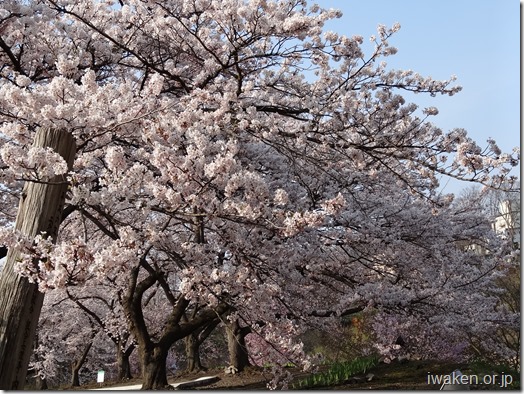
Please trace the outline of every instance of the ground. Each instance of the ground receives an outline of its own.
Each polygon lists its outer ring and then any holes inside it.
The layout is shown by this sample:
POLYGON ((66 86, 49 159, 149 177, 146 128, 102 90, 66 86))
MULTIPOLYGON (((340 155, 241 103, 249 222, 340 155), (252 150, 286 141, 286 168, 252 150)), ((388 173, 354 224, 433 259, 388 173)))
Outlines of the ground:
MULTIPOLYGON (((335 386, 325 387, 318 387, 314 389, 331 390, 381 390, 390 389, 413 390, 440 390, 440 384, 428 384, 428 374, 439 375, 451 374, 455 369, 461 370, 463 374, 470 375, 478 373, 474 368, 466 364, 448 363, 426 360, 414 360, 402 362, 394 362, 390 364, 380 364, 371 369, 364 374, 358 375, 346 382, 335 386), (365 377, 370 373, 374 376, 370 379, 365 377)), ((225 374, 223 369, 213 369, 197 373, 180 373, 169 378, 169 383, 183 382, 206 376, 217 376, 221 379, 210 385, 193 388, 203 390, 267 390, 267 384, 271 379, 271 373, 270 369, 252 367, 241 373, 233 375, 225 374)), ((307 376, 308 374, 295 368, 286 368, 294 376, 293 383, 307 376)), ((500 385, 486 385, 480 384, 470 388, 479 390, 488 389, 501 389, 500 385)), ((81 386, 81 390, 102 387, 96 384, 81 386)), ((140 379, 133 379, 124 385, 140 384, 140 379)), ((520 377, 516 376, 512 378, 515 382, 520 381, 520 377)), ((108 387, 116 385, 108 382, 103 387, 108 387)), ((509 388, 519 389, 521 384, 509 388)), ((488 371, 484 373, 492 373, 488 371)))

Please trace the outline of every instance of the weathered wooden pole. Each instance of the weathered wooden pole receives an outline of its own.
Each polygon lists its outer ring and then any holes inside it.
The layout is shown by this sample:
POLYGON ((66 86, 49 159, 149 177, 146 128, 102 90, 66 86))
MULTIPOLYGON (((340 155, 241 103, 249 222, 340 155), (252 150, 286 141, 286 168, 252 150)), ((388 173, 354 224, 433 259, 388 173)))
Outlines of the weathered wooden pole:
MULTIPOLYGON (((7 259, 0 276, 0 389, 7 390, 23 390, 34 338, 44 297, 43 293, 39 292, 37 284, 30 283, 27 279, 15 273, 14 268, 19 260, 19 250, 9 248, 7 255, 7 259)), ((57 176, 42 182, 26 182, 20 200, 15 227, 25 235, 32 237, 44 232, 55 241, 57 237, 61 214, 63 209, 68 185, 64 176, 57 176)), ((34 147, 49 147, 61 155, 71 170, 77 148, 73 137, 68 131, 53 129, 40 129, 35 135, 34 147)))

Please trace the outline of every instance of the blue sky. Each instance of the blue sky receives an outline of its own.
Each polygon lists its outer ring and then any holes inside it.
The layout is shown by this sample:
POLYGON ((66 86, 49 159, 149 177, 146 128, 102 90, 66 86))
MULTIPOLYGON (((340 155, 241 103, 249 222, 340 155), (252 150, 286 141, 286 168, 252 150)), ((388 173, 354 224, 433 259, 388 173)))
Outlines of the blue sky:
MULTIPOLYGON (((471 137, 483 147, 487 138, 493 137, 504 152, 509 152, 520 143, 520 4, 517 0, 315 0, 309 4, 317 3, 323 8, 336 8, 342 10, 343 17, 328 23, 325 29, 348 35, 362 35, 367 43, 370 35, 376 34, 376 26, 380 23, 390 27, 397 21, 403 27, 390 39, 390 43, 398 49, 397 55, 385 59, 391 68, 411 69, 423 75, 442 80, 454 75, 458 77, 457 84, 462 86, 463 90, 455 96, 442 96, 434 98, 427 96, 405 94, 405 98, 422 106, 437 106, 440 115, 432 118, 433 122, 445 131, 458 127, 466 129, 471 137)), ((456 193, 470 185, 451 181, 447 185, 444 191, 456 193)), ((516 169, 511 172, 517 176, 520 172, 516 169)))

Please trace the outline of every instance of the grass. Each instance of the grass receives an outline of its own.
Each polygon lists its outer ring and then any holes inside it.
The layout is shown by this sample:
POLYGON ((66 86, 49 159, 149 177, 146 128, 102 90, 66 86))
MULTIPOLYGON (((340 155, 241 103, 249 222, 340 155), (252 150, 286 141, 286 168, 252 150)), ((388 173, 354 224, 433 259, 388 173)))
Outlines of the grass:
POLYGON ((520 390, 520 372, 510 365, 504 364, 495 364, 484 361, 474 361, 469 366, 472 372, 480 377, 487 375, 496 376, 493 380, 492 388, 498 389, 503 388, 520 390))
POLYGON ((338 362, 331 365, 327 371, 311 375, 291 385, 293 389, 303 389, 328 386, 341 384, 349 380, 353 376, 366 373, 371 368, 377 364, 378 360, 376 357, 363 357, 365 358, 360 358, 347 362, 338 362))
POLYGON ((428 375, 442 375, 451 374, 455 369, 459 369, 464 375, 478 375, 480 384, 471 386, 471 390, 520 390, 520 373, 505 366, 482 362, 465 363, 433 360, 412 360, 403 362, 392 362, 391 364, 379 363, 368 371, 374 375, 372 382, 366 379, 354 380, 350 379, 348 382, 313 388, 345 390, 439 390, 441 384, 432 384, 428 379, 428 375), (493 375, 498 373, 495 384, 484 384, 483 379, 484 375, 493 375), (512 378, 512 384, 501 386, 501 379, 510 374, 512 378))

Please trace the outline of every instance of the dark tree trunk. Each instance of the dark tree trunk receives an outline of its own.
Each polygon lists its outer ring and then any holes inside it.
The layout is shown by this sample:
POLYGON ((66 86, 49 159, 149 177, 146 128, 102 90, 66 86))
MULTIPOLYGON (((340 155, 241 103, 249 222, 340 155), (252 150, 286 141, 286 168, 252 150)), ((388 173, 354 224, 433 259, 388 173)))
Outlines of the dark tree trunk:
POLYGON ((174 388, 168 384, 167 379, 167 367, 166 369, 167 357, 169 348, 165 349, 158 345, 154 345, 151 349, 139 349, 141 354, 142 376, 143 381, 141 390, 173 390, 174 388))
POLYGON ((200 342, 197 337, 197 335, 193 333, 185 338, 185 345, 187 362, 187 366, 186 368, 187 372, 197 372, 207 369, 202 365, 200 355, 200 342))
POLYGON ((86 346, 83 351, 81 355, 78 359, 73 361, 71 367, 72 374, 71 383, 71 387, 79 387, 80 385, 79 372, 82 367, 84 364, 87 358, 88 353, 92 346, 93 342, 91 340, 86 346))
MULTIPOLYGON (((7 260, 0 276, 0 389, 9 390, 23 389, 32 350, 32 346, 43 301, 44 295, 38 291, 37 285, 29 282, 27 278, 22 277, 15 272, 15 266, 18 262, 20 251, 10 247, 7 254, 7 260)), ((56 177, 42 182, 26 182, 22 194, 19 205, 15 228, 25 235, 32 237, 44 232, 54 241, 57 235, 68 185, 62 177, 56 177)), ((63 130, 41 129, 35 134, 34 147, 49 147, 61 155, 71 169, 75 154, 75 142, 71 134, 63 130)))
POLYGON ((185 339, 186 350, 187 366, 186 368, 188 372, 196 372, 208 369, 202 365, 200 355, 200 347, 222 320, 218 319, 213 319, 204 325, 194 331, 189 335, 185 339))
POLYGON ((117 358, 118 374, 118 378, 117 376, 118 381, 122 381, 131 379, 132 377, 129 359, 135 347, 134 345, 130 345, 124 352, 121 345, 117 344, 117 358))
POLYGON ((250 327, 241 327, 237 319, 232 322, 227 324, 226 327, 228 346, 230 365, 236 368, 237 372, 242 372, 246 367, 250 366, 248 350, 246 346, 245 338, 251 331, 250 327))
POLYGON ((79 368, 76 368, 73 362, 72 369, 72 374, 71 383, 71 387, 78 387, 80 386, 79 373, 79 368))
POLYGON ((171 291, 162 273, 155 272, 144 257, 139 264, 130 270, 128 280, 128 287, 125 294, 123 306, 130 326, 130 330, 138 344, 143 383, 142 390, 149 390, 157 389, 161 390, 172 389, 167 382, 167 355, 170 348, 175 342, 184 338, 200 328, 215 320, 220 315, 226 312, 230 307, 226 304, 220 304, 215 308, 205 308, 199 309, 198 314, 187 320, 186 310, 191 302, 181 295, 176 297, 171 291), (157 341, 153 341, 148 329, 143 313, 143 302, 144 293, 158 282, 161 286, 167 298, 173 306, 171 312, 166 318, 166 323, 157 341), (138 282, 138 278, 141 267, 146 267, 149 275, 138 282))

